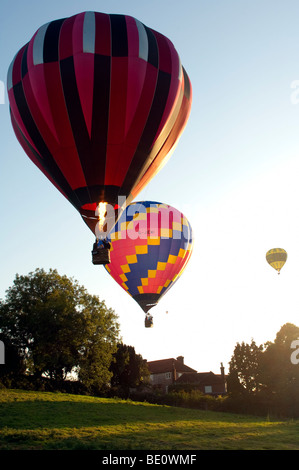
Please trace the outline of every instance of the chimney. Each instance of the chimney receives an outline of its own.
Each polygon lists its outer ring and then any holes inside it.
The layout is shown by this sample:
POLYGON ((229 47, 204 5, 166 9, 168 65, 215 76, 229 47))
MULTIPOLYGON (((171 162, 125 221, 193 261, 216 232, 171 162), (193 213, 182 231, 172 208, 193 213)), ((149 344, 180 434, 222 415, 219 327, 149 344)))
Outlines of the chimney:
POLYGON ((223 363, 221 361, 221 368, 220 366, 221 376, 223 380, 224 383, 225 381, 225 375, 223 363))
POLYGON ((221 372, 221 376, 223 384, 223 393, 226 394, 227 392, 227 386, 225 374, 225 370, 222 362, 221 361, 221 366, 220 368, 221 372))
POLYGON ((184 364, 184 357, 182 356, 178 356, 177 359, 177 361, 181 363, 182 364, 184 364))
POLYGON ((177 373, 175 365, 175 361, 173 359, 172 364, 172 384, 173 382, 174 384, 177 379, 177 373))

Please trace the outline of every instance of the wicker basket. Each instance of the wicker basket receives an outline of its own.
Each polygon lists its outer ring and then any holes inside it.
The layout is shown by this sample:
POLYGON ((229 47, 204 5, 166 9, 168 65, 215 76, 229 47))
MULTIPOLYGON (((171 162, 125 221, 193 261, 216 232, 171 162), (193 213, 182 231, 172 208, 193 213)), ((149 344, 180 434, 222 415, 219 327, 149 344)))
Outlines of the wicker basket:
POLYGON ((150 328, 153 327, 153 319, 152 317, 150 318, 145 318, 145 326, 146 328, 150 328))
POLYGON ((111 261, 110 254, 110 250, 104 248, 93 251, 92 252, 92 260, 93 264, 98 265, 109 264, 111 261))

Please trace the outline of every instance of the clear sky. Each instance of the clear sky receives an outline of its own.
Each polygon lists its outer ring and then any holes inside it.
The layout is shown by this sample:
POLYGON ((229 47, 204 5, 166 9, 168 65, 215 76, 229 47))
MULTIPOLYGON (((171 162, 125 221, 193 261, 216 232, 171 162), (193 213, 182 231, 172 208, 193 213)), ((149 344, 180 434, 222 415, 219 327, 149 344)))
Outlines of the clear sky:
POLYGON ((186 364, 200 372, 211 370, 218 374, 221 361, 227 368, 236 343, 253 339, 259 344, 272 340, 286 321, 299 325, 299 95, 293 87, 299 85, 299 0, 153 0, 149 1, 53 0, 47 3, 36 0, 0 0, 0 80, 6 84, 7 69, 16 52, 29 40, 37 29, 46 22, 88 10, 131 15, 171 39, 191 80, 193 91, 193 101, 189 121, 176 149, 168 163, 139 196, 137 200, 152 200, 169 204, 185 213, 194 230, 195 246, 190 262, 181 278, 153 310, 155 325, 153 329, 144 329, 144 314, 138 305, 116 283, 102 267, 92 265, 90 254, 93 236, 76 211, 30 161, 16 140, 10 123, 7 95, 0 107, 1 138, 0 169, 1 220, 0 245, 1 268, 0 275, 0 299, 12 283, 16 273, 25 274, 38 268, 56 268, 58 272, 74 278, 92 294, 99 295, 119 316, 122 339, 149 361, 183 355, 186 364), (266 250, 281 246, 288 251, 288 260, 279 276, 265 261, 266 250))

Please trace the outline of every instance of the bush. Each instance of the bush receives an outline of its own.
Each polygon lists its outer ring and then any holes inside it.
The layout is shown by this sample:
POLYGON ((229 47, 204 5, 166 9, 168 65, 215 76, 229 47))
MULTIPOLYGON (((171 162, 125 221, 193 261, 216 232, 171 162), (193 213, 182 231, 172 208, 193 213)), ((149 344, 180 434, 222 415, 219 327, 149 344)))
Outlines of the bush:
POLYGON ((179 391, 171 391, 167 396, 167 400, 174 406, 179 406, 198 409, 220 411, 223 407, 223 402, 225 401, 225 397, 215 397, 203 393, 198 390, 191 390, 189 391, 183 390, 179 391))
POLYGON ((165 394, 159 390, 154 390, 141 393, 135 392, 130 394, 130 399, 138 401, 144 401, 155 404, 189 408, 198 409, 219 411, 223 411, 226 397, 215 397, 204 394, 198 390, 188 390, 190 391, 183 390, 175 391, 172 389, 169 393, 165 394))

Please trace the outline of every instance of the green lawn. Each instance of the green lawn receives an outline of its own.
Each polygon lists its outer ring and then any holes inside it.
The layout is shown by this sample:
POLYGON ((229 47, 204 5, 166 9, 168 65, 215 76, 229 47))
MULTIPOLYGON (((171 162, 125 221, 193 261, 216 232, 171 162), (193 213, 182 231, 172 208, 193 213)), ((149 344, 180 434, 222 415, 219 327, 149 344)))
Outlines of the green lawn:
POLYGON ((89 449, 106 450, 212 450, 216 449, 271 450, 299 450, 299 421, 272 421, 256 417, 196 410, 134 402, 115 399, 109 399, 54 393, 49 393, 9 390, 0 390, 0 450, 21 450, 25 449, 44 450, 68 449, 73 450, 89 449))

